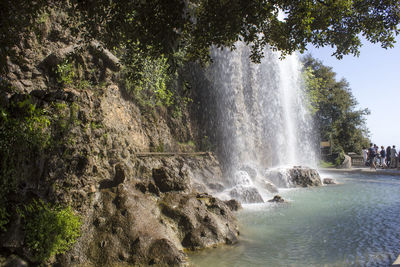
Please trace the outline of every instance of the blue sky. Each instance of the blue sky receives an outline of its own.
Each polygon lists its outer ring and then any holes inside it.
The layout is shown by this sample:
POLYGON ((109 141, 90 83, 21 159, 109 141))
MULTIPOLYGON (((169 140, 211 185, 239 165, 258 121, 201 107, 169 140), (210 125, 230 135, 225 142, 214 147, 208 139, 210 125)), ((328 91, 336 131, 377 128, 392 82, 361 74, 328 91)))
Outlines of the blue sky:
POLYGON ((363 42, 363 47, 360 49, 361 53, 359 57, 349 55, 340 60, 330 56, 333 50, 329 47, 325 48, 319 48, 309 47, 308 51, 316 58, 320 59, 324 65, 333 67, 333 71, 337 73, 337 79, 345 78, 349 83, 353 93, 359 104, 359 108, 367 108, 372 112, 367 117, 367 126, 370 131, 370 137, 373 142, 380 146, 395 145, 400 148, 400 38, 398 35, 397 42, 394 48, 385 50, 377 44, 372 44, 367 41, 363 42))

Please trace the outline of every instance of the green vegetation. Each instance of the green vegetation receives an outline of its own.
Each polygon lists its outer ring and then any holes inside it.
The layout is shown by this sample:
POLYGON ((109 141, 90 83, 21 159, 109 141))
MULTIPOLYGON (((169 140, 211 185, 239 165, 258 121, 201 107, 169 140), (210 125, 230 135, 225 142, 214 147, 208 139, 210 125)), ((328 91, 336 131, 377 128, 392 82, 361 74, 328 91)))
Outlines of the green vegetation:
POLYGON ((125 66, 122 73, 122 85, 135 102, 146 112, 152 111, 157 107, 163 107, 170 111, 174 118, 180 118, 182 114, 182 111, 191 100, 189 97, 184 96, 187 92, 187 85, 184 83, 178 84, 178 73, 171 71, 171 67, 168 63, 166 58, 162 55, 160 57, 155 59, 145 55, 140 50, 136 49, 135 51, 130 51, 130 54, 123 54, 122 58, 125 63, 125 66), (179 91, 179 87, 184 89, 179 91))
POLYGON ((318 165, 320 166, 318 167, 325 168, 331 168, 336 166, 334 163, 322 160, 321 160, 318 165))
POLYGON ((50 122, 49 118, 45 111, 36 107, 32 102, 29 96, 24 99, 11 104, 8 109, 0 108, 0 162, 1 166, 0 171, 0 230, 4 230, 4 226, 8 223, 9 211, 7 200, 8 194, 15 191, 18 183, 20 165, 24 163, 25 158, 35 158, 35 155, 47 148, 50 143, 50 131, 49 133, 50 122))
POLYGON ((54 102, 45 109, 37 106, 31 97, 28 95, 19 100, 13 101, 7 106, 0 107, 0 203, 0 230, 5 230, 5 226, 8 222, 11 211, 14 210, 13 203, 9 201, 9 195, 17 192, 17 185, 25 178, 22 172, 27 164, 32 164, 34 159, 43 157, 48 151, 66 143, 66 140, 71 139, 69 135, 70 129, 78 124, 78 114, 79 108, 77 104, 73 103, 69 105, 63 102, 54 102))
POLYGON ((168 66, 166 59, 162 57, 154 60, 148 57, 144 57, 140 53, 133 56, 124 71, 124 86, 127 91, 141 107, 146 108, 165 105, 163 106, 170 107, 173 103, 173 94, 167 86, 171 84, 171 79, 167 70, 168 66))
POLYGON ((308 55, 303 60, 305 72, 304 73, 307 91, 310 98, 310 108, 314 116, 319 132, 321 141, 325 141, 330 140, 332 144, 332 149, 334 153, 351 152, 361 153, 362 147, 367 147, 369 142, 368 135, 368 131, 365 124, 365 116, 369 114, 368 109, 356 110, 357 102, 351 92, 349 85, 345 79, 338 81, 336 79, 336 73, 332 71, 332 68, 324 65, 319 61, 308 55))
POLYGON ((82 68, 80 64, 76 64, 76 62, 72 58, 67 58, 66 60, 61 63, 57 65, 57 67, 55 71, 57 76, 57 82, 63 87, 75 87, 82 90, 92 87, 92 83, 88 80, 80 76, 83 76, 79 70, 82 68))
POLYGON ((184 152, 192 152, 196 151, 196 143, 195 145, 194 141, 190 140, 186 142, 178 142, 179 150, 179 151, 184 152))
POLYGON ((307 43, 311 43, 319 47, 330 46, 336 48, 334 55, 338 57, 347 54, 358 55, 361 44, 360 35, 373 43, 380 43, 385 48, 393 47, 395 41, 394 36, 399 33, 400 14, 398 1, 349 0, 303 1, 274 1, 258 0, 240 1, 173 0, 133 1, 129 0, 113 1, 106 0, 92 1, 81 1, 75 0, 57 3, 49 0, 30 1, 26 0, 17 1, 5 0, 0 3, 2 26, 0 30, 0 74, 6 73, 6 60, 10 53, 9 48, 18 43, 21 33, 29 33, 35 21, 42 21, 41 17, 48 10, 49 6, 60 6, 68 13, 72 32, 84 36, 89 40, 94 39, 100 40, 110 49, 123 46, 126 52, 139 50, 154 59, 158 59, 164 56, 174 63, 177 51, 184 51, 185 60, 209 60, 209 46, 234 48, 236 41, 241 40, 252 46, 252 59, 257 62, 262 55, 263 47, 270 46, 286 54, 295 51, 305 51, 307 43), (280 20, 279 13, 285 14, 285 18, 280 20))
POLYGON ((58 75, 57 80, 57 81, 65 87, 66 86, 70 86, 74 84, 75 82, 76 74, 74 68, 72 61, 71 63, 68 59, 63 62, 57 65, 56 74, 58 75))
POLYGON ((76 241, 80 234, 81 219, 72 211, 71 207, 64 208, 57 206, 52 206, 40 200, 27 205, 22 213, 22 215, 25 221, 26 243, 33 255, 35 261, 40 262, 44 262, 54 255, 66 252, 76 241))
POLYGON ((305 50, 307 43, 311 43, 317 46, 332 46, 337 48, 335 54, 338 58, 345 54, 358 54, 358 50, 361 45, 359 35, 374 43, 380 42, 384 48, 392 47, 394 40, 394 35, 398 33, 398 26, 400 22, 399 5, 398 1, 373 1, 369 0, 337 1, 330 0, 324 1, 276 1, 254 0, 245 1, 235 0, 230 1, 178 0, 164 1, 160 0, 148 1, 115 1, 101 0, 91 3, 77 1, 77 6, 84 16, 83 22, 92 36, 100 38, 111 47, 118 46, 122 41, 129 49, 132 42, 139 44, 139 48, 147 54, 157 57, 162 54, 171 59, 177 50, 184 48, 188 59, 195 60, 200 59, 206 61, 209 57, 209 49, 211 45, 233 48, 236 41, 241 40, 252 46, 252 59, 257 62, 262 54, 262 49, 268 45, 285 53, 305 50), (286 15, 285 19, 279 20, 279 10, 286 15))

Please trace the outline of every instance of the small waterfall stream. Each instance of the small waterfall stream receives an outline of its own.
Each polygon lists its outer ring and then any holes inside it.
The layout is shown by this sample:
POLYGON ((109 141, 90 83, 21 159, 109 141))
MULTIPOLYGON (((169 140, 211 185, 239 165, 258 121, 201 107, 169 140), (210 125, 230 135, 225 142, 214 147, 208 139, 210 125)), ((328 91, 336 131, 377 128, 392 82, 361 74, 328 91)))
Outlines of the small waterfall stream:
POLYGON ((250 49, 242 43, 237 43, 237 48, 233 51, 217 49, 212 50, 213 63, 208 67, 203 75, 201 88, 206 88, 207 98, 204 102, 214 106, 213 114, 208 119, 212 121, 210 126, 215 132, 215 137, 219 145, 218 152, 224 160, 229 178, 228 184, 234 188, 248 189, 255 187, 261 191, 267 181, 268 186, 291 187, 286 176, 285 168, 297 165, 315 167, 316 161, 316 154, 314 150, 313 134, 311 117, 307 110, 301 75, 301 64, 296 54, 289 56, 284 60, 279 59, 279 53, 266 49, 261 64, 252 63, 249 58, 250 49), (275 177, 281 177, 281 181, 267 179, 271 169, 282 170, 275 177))

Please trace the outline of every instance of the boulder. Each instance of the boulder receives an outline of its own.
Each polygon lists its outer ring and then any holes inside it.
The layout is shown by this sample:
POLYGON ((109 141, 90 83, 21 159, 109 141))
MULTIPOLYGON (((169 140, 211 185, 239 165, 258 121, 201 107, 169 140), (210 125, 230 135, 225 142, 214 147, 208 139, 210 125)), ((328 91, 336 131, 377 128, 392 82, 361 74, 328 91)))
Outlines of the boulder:
POLYGON ((352 165, 351 157, 347 155, 344 155, 344 159, 340 166, 339 167, 339 168, 344 169, 349 169, 353 166, 352 165))
POLYGON ((263 181, 262 182, 262 186, 271 193, 278 193, 279 190, 278 190, 277 186, 276 186, 272 183, 269 181, 265 180, 263 181))
POLYGON ((248 165, 244 165, 239 169, 242 171, 246 172, 253 180, 257 178, 257 169, 248 165))
POLYGON ((274 198, 267 201, 269 202, 282 203, 286 201, 281 197, 282 196, 276 195, 273 197, 274 198))
POLYGON ((330 184, 336 184, 335 180, 331 178, 324 178, 323 180, 323 184, 329 185, 330 184))
POLYGON ((292 183, 296 186, 306 187, 313 186, 318 186, 322 185, 321 180, 321 179, 317 170, 311 168, 305 167, 297 166, 293 168, 288 170, 289 174, 289 177, 292 183))
POLYGON ((258 191, 255 187, 250 187, 238 185, 239 186, 234 187, 229 193, 231 197, 241 202, 242 203, 262 203, 264 202, 261 196, 258 191))

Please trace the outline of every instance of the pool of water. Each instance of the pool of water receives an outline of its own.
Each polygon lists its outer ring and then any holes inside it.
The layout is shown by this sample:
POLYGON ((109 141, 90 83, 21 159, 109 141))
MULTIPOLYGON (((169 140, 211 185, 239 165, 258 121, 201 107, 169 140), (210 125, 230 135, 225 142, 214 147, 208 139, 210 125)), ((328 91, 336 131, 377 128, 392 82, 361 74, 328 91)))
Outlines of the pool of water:
POLYGON ((279 193, 290 203, 284 204, 264 204, 248 205, 238 213, 241 231, 240 242, 236 245, 204 250, 191 255, 191 261, 194 266, 301 266, 390 266, 400 252, 400 176, 336 175, 336 180, 341 184, 315 188, 295 189, 279 193))

